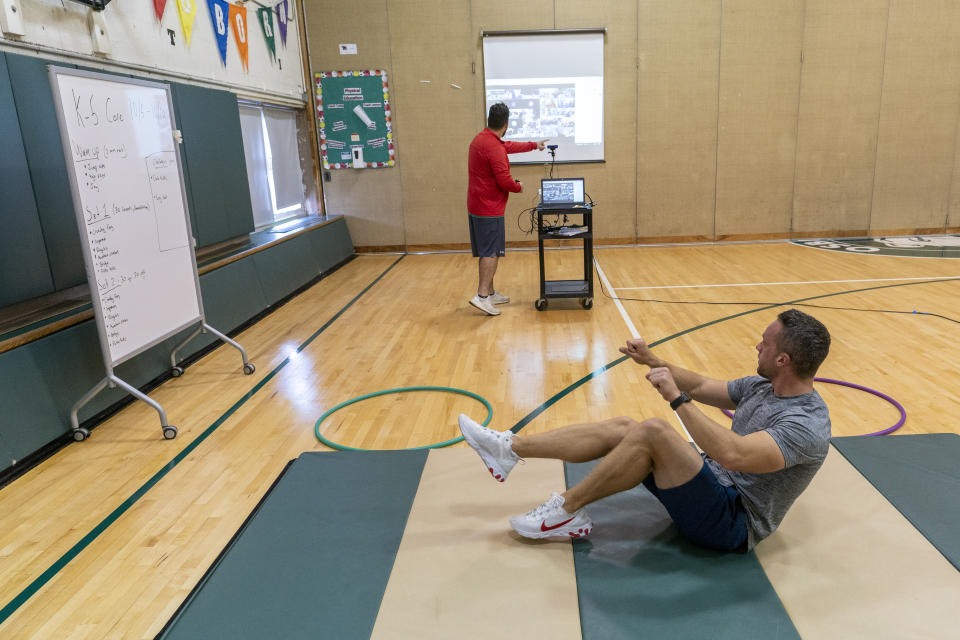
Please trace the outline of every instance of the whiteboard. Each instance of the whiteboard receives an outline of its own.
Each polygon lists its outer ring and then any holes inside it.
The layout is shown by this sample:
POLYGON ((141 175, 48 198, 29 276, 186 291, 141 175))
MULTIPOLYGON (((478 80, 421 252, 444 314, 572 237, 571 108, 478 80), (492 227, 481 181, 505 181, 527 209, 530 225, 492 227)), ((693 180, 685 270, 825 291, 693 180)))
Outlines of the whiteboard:
POLYGON ((178 149, 174 137, 175 124, 168 85, 51 66, 49 70, 89 284, 105 363, 109 369, 203 318, 202 306, 178 149))

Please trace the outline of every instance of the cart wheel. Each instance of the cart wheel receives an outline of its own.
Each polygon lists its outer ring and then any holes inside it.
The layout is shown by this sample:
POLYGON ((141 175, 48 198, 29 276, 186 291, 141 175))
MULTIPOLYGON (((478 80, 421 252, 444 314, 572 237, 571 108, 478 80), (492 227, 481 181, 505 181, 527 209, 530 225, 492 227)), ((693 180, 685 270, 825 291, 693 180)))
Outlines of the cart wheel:
POLYGON ((163 435, 165 439, 170 440, 174 439, 178 432, 176 427, 172 425, 168 425, 163 427, 163 435))
POLYGON ((254 364, 250 363, 244 364, 242 372, 246 375, 250 375, 254 373, 255 372, 255 368, 254 364))
POLYGON ((182 376, 184 372, 183 368, 179 366, 174 366, 171 370, 170 372, 172 377, 176 378, 182 376))
POLYGON ((541 298, 535 301, 535 308, 539 311, 544 311, 547 307, 547 301, 545 298, 541 298))
POLYGON ((81 442, 88 438, 90 434, 89 430, 81 427, 73 430, 72 433, 73 440, 77 442, 81 442))
POLYGON ((592 298, 588 297, 581 300, 581 304, 584 309, 591 309, 593 301, 592 298))

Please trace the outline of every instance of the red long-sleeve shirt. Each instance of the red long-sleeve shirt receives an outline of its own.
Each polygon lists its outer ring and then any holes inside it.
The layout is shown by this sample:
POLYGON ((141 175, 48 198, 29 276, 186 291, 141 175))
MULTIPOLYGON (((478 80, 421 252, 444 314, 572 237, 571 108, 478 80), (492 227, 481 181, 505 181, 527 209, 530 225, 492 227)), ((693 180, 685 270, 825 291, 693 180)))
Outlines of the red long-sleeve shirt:
POLYGON ((537 142, 528 142, 520 143, 503 140, 489 128, 485 128, 470 143, 468 167, 469 179, 467 202, 468 213, 475 216, 490 217, 503 216, 508 198, 510 192, 520 192, 520 186, 510 174, 510 165, 507 154, 532 151, 537 148, 537 142))

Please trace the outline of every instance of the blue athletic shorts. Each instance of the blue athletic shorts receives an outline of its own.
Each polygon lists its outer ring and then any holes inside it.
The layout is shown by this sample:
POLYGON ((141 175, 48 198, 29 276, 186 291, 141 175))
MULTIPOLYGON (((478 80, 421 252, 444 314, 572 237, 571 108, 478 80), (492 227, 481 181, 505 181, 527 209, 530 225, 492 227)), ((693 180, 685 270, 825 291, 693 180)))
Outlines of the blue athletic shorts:
POLYGON ((740 499, 740 494, 734 487, 723 487, 705 461, 696 476, 686 483, 677 487, 662 489, 656 487, 652 472, 643 482, 644 486, 659 499, 665 507, 682 535, 695 544, 720 551, 734 551, 744 553, 747 549, 747 529, 746 512, 740 499))
POLYGON ((468 214, 472 253, 474 257, 503 257, 505 253, 505 229, 503 216, 489 217, 474 216, 468 214))

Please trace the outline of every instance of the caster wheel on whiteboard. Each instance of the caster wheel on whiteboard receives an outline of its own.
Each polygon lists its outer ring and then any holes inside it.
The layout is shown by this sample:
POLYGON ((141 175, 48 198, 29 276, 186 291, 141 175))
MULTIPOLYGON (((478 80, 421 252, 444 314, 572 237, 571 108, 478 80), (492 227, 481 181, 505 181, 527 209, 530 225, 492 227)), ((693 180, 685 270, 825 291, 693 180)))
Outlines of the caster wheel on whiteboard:
POLYGON ((177 434, 177 427, 170 425, 166 425, 168 426, 163 427, 163 435, 165 439, 170 440, 174 439, 177 434))
POLYGON ((182 376, 184 372, 183 368, 179 366, 174 366, 171 370, 170 372, 172 377, 176 378, 182 376))
POLYGON ((90 434, 89 430, 82 428, 77 428, 72 431, 72 436, 75 442, 81 442, 88 438, 90 434))
POLYGON ((593 301, 592 298, 588 297, 581 300, 581 304, 584 309, 591 309, 593 301))
POLYGON ((547 301, 545 298, 541 298, 535 301, 535 308, 539 311, 544 311, 547 307, 547 301))
POLYGON ((250 363, 244 364, 242 372, 246 375, 250 375, 254 373, 256 369, 255 368, 254 364, 250 363))

